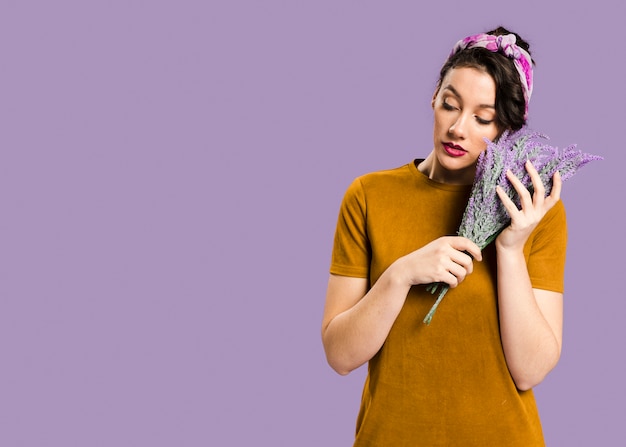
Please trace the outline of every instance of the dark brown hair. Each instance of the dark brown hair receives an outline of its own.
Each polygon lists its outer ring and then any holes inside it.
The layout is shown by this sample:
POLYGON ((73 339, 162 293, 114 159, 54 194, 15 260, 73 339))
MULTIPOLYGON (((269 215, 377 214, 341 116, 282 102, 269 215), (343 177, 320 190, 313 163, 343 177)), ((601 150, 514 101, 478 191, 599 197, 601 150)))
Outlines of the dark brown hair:
MULTIPOLYGON (((519 130, 526 122, 525 116, 526 106, 522 84, 518 73, 512 60, 503 54, 490 51, 484 48, 476 47, 462 50, 449 57, 441 68, 437 87, 438 91, 445 76, 450 69, 462 67, 474 68, 488 73, 494 80, 496 87, 496 94, 495 103, 496 115, 495 122, 501 132, 505 130, 519 130)), ((503 35, 514 34, 516 38, 516 45, 530 53, 529 44, 518 35, 502 27, 499 27, 486 33, 492 35, 503 35)))

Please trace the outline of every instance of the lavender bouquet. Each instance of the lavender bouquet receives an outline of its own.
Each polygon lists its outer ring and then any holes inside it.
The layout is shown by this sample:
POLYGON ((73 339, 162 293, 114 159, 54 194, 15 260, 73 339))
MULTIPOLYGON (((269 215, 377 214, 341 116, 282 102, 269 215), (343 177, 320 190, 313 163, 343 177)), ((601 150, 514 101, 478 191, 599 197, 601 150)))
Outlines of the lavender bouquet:
MULTIPOLYGON (((594 160, 599 160, 603 157, 584 153, 576 149, 576 145, 571 145, 561 150, 546 144, 541 140, 547 140, 548 136, 523 128, 515 132, 504 132, 497 142, 488 141, 487 149, 478 157, 476 173, 469 199, 457 235, 467 237, 483 249, 497 237, 510 223, 510 217, 496 193, 496 186, 500 185, 516 205, 520 207, 520 197, 506 177, 507 170, 511 170, 532 193, 532 182, 525 168, 525 162, 529 159, 538 172, 546 191, 546 196, 550 194, 552 187, 552 177, 558 169, 563 181, 569 179, 584 165, 594 160)), ((449 284, 438 282, 427 285, 427 290, 433 294, 438 293, 438 298, 422 322, 429 324, 439 304, 449 289, 449 284)))

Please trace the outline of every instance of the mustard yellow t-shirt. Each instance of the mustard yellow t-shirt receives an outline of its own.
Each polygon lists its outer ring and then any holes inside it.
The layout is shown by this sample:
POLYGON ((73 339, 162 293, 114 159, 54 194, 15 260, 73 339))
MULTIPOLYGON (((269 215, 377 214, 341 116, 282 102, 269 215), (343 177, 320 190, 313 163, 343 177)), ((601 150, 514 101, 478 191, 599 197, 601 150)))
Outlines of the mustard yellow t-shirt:
MULTIPOLYGON (((456 288, 447 293, 429 326, 421 322, 436 299, 422 285, 411 288, 405 303, 380 351, 370 360, 357 423, 355 447, 474 446, 532 447, 544 445, 541 425, 532 391, 518 391, 507 368, 500 340, 496 291, 495 249, 492 244, 483 251, 483 262, 474 262, 474 271, 456 288)), ((348 188, 341 206, 335 238, 330 272, 339 275, 368 278, 373 285, 387 267, 397 259, 443 235, 455 235, 470 193, 471 186, 450 185, 434 182, 417 170, 414 162, 395 169, 368 174, 358 178, 348 188)), ((562 292, 566 241, 566 224, 564 207, 560 201, 544 218, 531 236, 525 250, 528 268, 533 287, 562 292)))

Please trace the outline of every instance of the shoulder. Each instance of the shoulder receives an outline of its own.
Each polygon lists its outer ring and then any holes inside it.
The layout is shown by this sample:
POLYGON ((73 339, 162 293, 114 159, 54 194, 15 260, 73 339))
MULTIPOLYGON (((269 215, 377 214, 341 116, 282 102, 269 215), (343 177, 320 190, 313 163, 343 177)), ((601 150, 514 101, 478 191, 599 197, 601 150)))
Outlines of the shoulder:
POLYGON ((371 206, 378 207, 383 203, 387 202, 389 198, 396 196, 406 188, 402 185, 410 185, 411 172, 409 163, 399 167, 367 173, 359 176, 352 180, 344 194, 341 208, 345 211, 365 215, 367 209, 371 206))
POLYGON ((348 188, 348 192, 352 192, 361 191, 361 193, 365 193, 373 191, 383 191, 390 188, 394 189, 400 185, 413 182, 414 176, 412 166, 414 166, 413 162, 401 166, 389 169, 381 170, 367 173, 359 176, 354 179, 348 188))
POLYGON ((566 223, 566 213, 565 206, 562 200, 559 200, 546 214, 543 218, 539 226, 541 227, 564 226, 566 223))
POLYGON ((567 225, 565 207, 561 199, 545 215, 533 232, 527 244, 528 253, 533 254, 545 249, 564 251, 567 244, 568 233, 567 232, 567 225))
POLYGON ((398 167, 376 171, 365 174, 356 178, 364 184, 370 184, 379 182, 383 182, 406 178, 412 176, 411 169, 413 162, 398 166, 398 167))

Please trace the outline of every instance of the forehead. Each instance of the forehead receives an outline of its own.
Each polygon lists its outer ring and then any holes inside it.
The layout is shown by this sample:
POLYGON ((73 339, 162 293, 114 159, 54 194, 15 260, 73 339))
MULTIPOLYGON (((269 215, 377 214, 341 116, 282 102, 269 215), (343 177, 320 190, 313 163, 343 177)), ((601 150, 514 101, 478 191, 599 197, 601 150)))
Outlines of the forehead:
POLYGON ((439 94, 448 93, 458 97, 464 101, 493 105, 495 104, 496 89, 495 82, 491 76, 486 72, 477 68, 463 67, 449 69, 442 81, 439 94))

